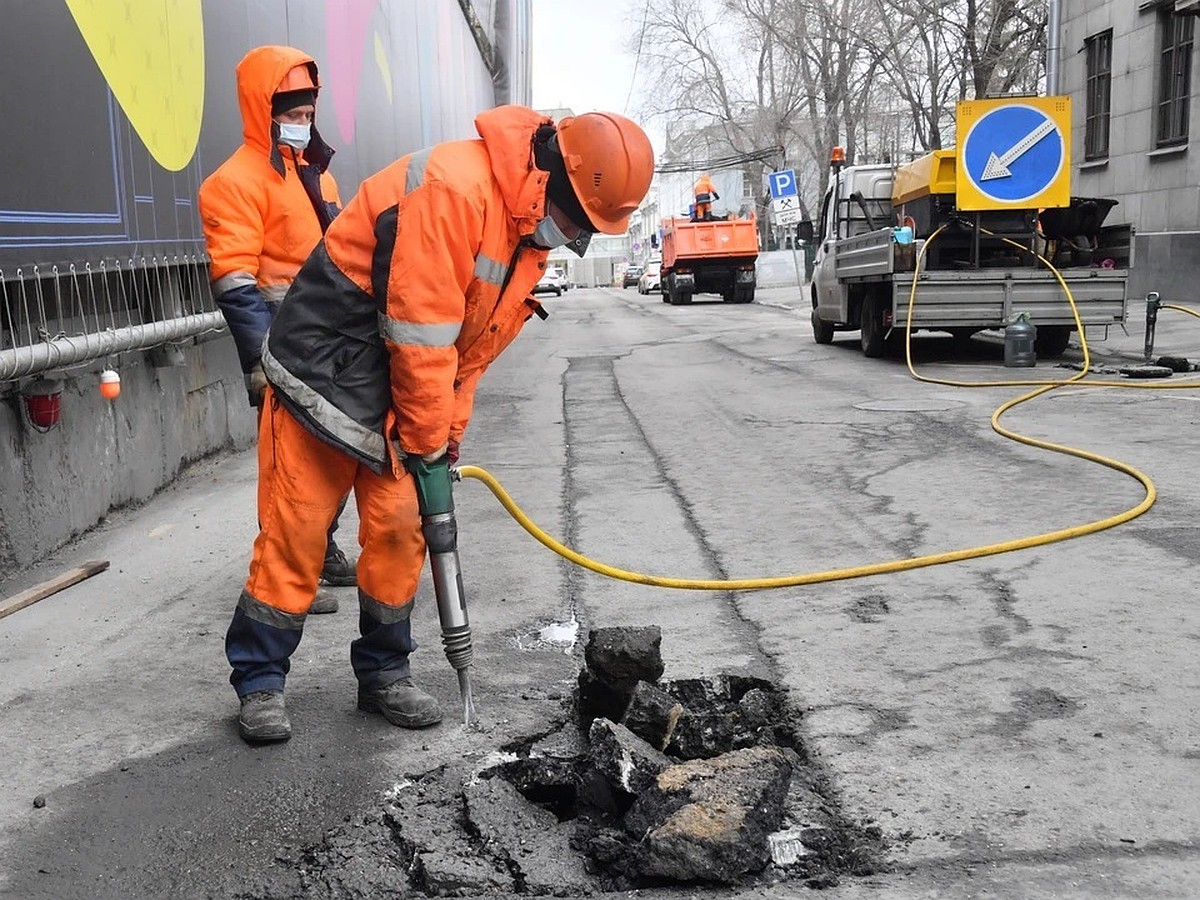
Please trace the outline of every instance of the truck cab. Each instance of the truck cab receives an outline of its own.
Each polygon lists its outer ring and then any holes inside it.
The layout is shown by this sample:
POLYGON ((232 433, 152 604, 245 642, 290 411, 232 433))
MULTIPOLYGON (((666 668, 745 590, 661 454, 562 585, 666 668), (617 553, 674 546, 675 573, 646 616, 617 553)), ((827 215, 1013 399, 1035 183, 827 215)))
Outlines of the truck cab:
POLYGON ((849 285, 838 277, 833 252, 836 242, 894 225, 892 199, 894 170, 891 165, 880 164, 836 168, 822 203, 820 220, 818 224, 811 291, 813 309, 819 312, 821 321, 842 323, 849 327, 858 327, 861 309, 856 297, 852 297, 849 285))

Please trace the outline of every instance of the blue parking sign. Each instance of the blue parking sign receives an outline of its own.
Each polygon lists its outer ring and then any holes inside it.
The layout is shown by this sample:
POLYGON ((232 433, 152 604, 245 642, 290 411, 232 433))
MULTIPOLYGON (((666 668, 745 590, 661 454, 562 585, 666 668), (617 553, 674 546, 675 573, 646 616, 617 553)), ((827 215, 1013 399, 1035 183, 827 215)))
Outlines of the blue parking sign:
POLYGON ((794 170, 789 169, 769 173, 769 186, 772 199, 797 196, 798 192, 794 170))

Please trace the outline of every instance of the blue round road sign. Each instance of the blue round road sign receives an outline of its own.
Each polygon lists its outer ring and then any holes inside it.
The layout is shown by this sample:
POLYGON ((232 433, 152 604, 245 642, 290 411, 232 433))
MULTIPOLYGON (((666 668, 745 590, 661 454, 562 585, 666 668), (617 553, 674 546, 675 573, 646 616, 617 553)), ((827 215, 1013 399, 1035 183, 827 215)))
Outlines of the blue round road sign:
POLYGON ((962 160, 966 173, 978 191, 1002 203, 1013 203, 1036 197, 1054 183, 1062 169, 1065 157, 1064 139, 1055 121, 1042 110, 1026 105, 1014 104, 999 107, 985 114, 975 122, 963 141, 962 160))

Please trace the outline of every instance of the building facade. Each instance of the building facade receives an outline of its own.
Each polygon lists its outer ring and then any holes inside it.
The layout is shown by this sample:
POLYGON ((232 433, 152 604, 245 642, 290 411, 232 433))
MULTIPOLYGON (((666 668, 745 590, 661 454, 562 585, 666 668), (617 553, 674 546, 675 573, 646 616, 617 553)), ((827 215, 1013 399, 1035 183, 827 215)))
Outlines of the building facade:
POLYGON ((1110 197, 1119 201, 1106 223, 1128 222, 1137 229, 1135 265, 1129 295, 1135 301, 1151 290, 1160 292, 1166 302, 1200 299, 1200 236, 1200 146, 1190 148, 1191 131, 1199 129, 1195 83, 1197 3, 1192 0, 1061 0, 1060 93, 1073 96, 1073 193, 1080 196, 1110 197))

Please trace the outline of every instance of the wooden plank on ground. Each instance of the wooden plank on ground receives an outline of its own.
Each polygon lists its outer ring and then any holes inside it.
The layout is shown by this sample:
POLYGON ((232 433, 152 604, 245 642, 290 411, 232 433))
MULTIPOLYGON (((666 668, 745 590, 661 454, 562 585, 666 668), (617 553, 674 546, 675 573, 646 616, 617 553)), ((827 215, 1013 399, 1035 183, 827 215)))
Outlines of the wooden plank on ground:
POLYGON ((39 585, 0 601, 0 619, 5 617, 107 569, 110 563, 106 559, 88 562, 66 571, 39 585))

